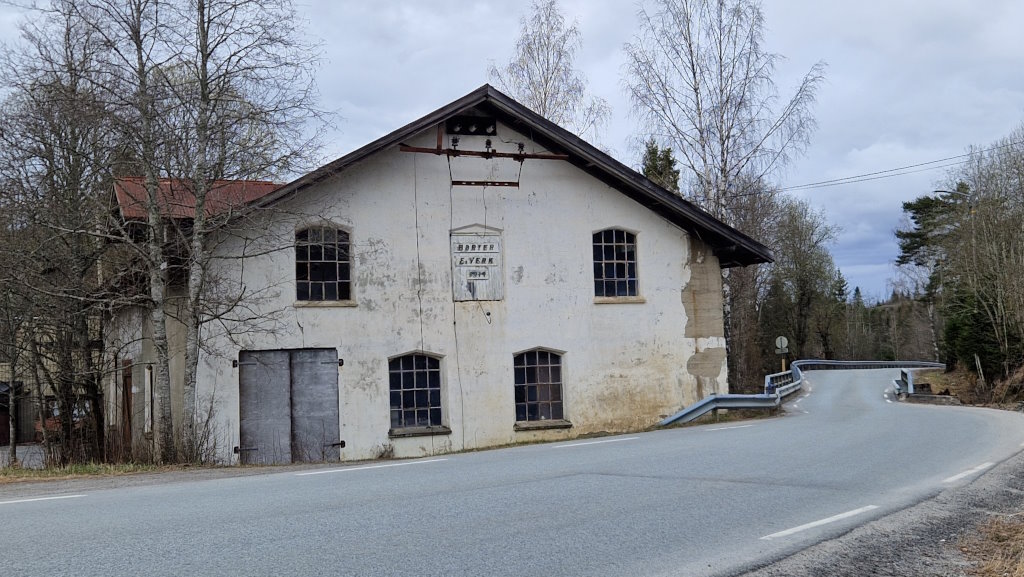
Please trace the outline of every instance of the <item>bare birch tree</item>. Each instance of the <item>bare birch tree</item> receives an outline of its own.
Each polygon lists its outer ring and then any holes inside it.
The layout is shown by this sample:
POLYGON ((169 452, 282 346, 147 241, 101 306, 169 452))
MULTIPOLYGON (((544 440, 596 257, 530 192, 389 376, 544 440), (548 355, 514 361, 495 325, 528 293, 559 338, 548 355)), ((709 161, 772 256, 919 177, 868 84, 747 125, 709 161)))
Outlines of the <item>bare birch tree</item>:
POLYGON ((22 358, 29 358, 27 374, 33 375, 43 435, 49 441, 48 423, 53 419, 60 425, 47 446, 60 463, 101 458, 104 448, 104 420, 101 383, 102 368, 96 348, 99 315, 106 301, 101 292, 103 241, 96 233, 108 214, 109 156, 115 138, 107 111, 96 89, 103 40, 77 18, 73 1, 54 2, 34 22, 23 25, 21 45, 4 53, 2 78, 8 93, 3 103, 0 142, 0 176, 5 184, 0 200, 4 209, 3 274, 9 301, 16 299, 21 320, 7 334, 22 358), (53 397, 52 406, 44 398, 44 393, 53 397))
POLYGON ((212 234, 221 228, 231 211, 214 215, 207 203, 221 180, 265 179, 308 166, 318 134, 304 134, 306 121, 320 115, 315 106, 316 91, 312 76, 317 50, 303 41, 291 0, 192 0, 171 5, 177 25, 169 28, 167 42, 184 47, 180 62, 183 70, 168 87, 179 104, 178 124, 170 131, 176 156, 170 174, 186 183, 195 200, 194 215, 186 239, 188 245, 185 358, 183 430, 187 447, 195 446, 196 378, 204 324, 237 304, 237 295, 218 294, 209 277, 212 234))
MULTIPOLYGON (((304 41, 290 0, 184 0, 160 2, 153 0, 88 0, 78 15, 104 37, 109 50, 106 64, 108 101, 119 122, 129 163, 143 178, 146 195, 145 243, 135 243, 129 229, 120 230, 121 239, 137 248, 137 262, 145 267, 148 277, 148 307, 157 362, 154 383, 158 407, 157 429, 160 460, 193 459, 204 451, 196 445, 196 377, 204 325, 239 303, 238 295, 219 294, 209 275, 211 240, 233 212, 209 203, 226 180, 267 179, 308 167, 319 132, 306 133, 306 121, 320 113, 313 106, 316 94, 311 72, 318 52, 304 41), (178 423, 172 421, 168 339, 168 322, 181 322, 185 332, 182 414, 178 423), (187 218, 170 217, 165 197, 169 189, 194 199, 187 218)), ((219 204, 243 201, 221 196, 219 204)))
MULTIPOLYGON (((819 62, 805 75, 789 99, 780 101, 774 77, 780 56, 764 49, 764 18, 758 0, 652 0, 653 8, 642 6, 639 11, 640 31, 633 41, 626 44, 625 82, 635 113, 645 125, 644 133, 676 151, 682 168, 680 191, 713 215, 760 239, 771 240, 758 234, 772 213, 761 209, 774 203, 775 192, 770 182, 794 155, 803 151, 815 126, 810 110, 825 67, 819 62)), ((730 271, 725 280, 724 315, 731 384, 741 386, 759 367, 751 353, 758 313, 757 304, 767 286, 757 272, 730 271), (735 354, 737 342, 744 350, 735 354)), ((786 250, 785 246, 772 246, 776 250, 786 250)))
MULTIPOLYGON (((96 84, 116 123, 122 146, 144 178, 146 193, 146 237, 137 254, 145 265, 148 284, 148 301, 146 305, 152 327, 152 342, 156 357, 153 384, 156 400, 156 432, 159 461, 169 462, 175 459, 174 427, 171 404, 171 389, 166 308, 169 289, 168 266, 165 250, 167 224, 161 211, 160 170, 160 154, 166 138, 161 121, 172 105, 159 90, 160 76, 177 54, 177 47, 169 47, 160 41, 165 33, 161 2, 157 0, 86 0, 74 3, 80 20, 104 40, 104 79, 96 84)), ((123 239, 131 236, 124 231, 123 239)))
POLYGON ((521 31, 512 59, 500 68, 492 64, 489 70, 489 77, 499 88, 541 116, 585 138, 597 139, 600 131, 608 121, 610 108, 606 101, 598 97, 588 95, 585 76, 574 67, 576 54, 582 45, 582 37, 575 21, 568 26, 556 0, 535 0, 531 6, 531 16, 521 20, 521 31))
POLYGON ((647 133, 670 145, 679 156, 684 172, 683 191, 720 219, 730 220, 729 198, 758 193, 741 187, 741 176, 754 183, 775 175, 793 156, 803 150, 815 125, 810 109, 823 76, 824 65, 819 62, 808 71, 790 97, 780 103, 773 74, 781 56, 767 51, 764 46, 764 18, 758 0, 655 0, 653 10, 642 7, 639 12, 641 30, 631 43, 626 44, 626 83, 635 112, 647 126, 647 133))

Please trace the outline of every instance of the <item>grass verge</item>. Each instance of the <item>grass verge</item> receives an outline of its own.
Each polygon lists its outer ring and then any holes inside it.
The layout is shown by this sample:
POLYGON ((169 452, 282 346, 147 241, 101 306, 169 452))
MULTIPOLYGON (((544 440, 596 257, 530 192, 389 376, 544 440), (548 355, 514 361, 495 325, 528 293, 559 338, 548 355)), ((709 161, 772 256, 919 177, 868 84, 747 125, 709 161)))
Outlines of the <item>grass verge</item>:
POLYGON ((991 519, 980 525, 978 533, 963 540, 960 546, 961 550, 968 559, 975 563, 975 567, 968 574, 980 577, 1024 577, 1024 519, 1017 516, 1004 516, 991 519))
POLYGON ((141 473, 180 470, 187 467, 177 466, 161 466, 146 464, 129 463, 125 464, 95 464, 91 463, 70 465, 64 467, 36 469, 15 467, 0 467, 0 484, 37 480, 71 479, 76 478, 129 475, 141 473))

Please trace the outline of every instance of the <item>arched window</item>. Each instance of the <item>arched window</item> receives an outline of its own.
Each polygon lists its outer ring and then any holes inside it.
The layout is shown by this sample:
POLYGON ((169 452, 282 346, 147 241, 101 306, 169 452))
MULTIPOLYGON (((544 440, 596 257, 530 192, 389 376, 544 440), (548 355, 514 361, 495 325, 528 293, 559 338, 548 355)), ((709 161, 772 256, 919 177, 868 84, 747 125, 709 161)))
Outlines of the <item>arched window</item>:
POLYGON ((595 297, 632 297, 638 294, 637 280, 636 239, 635 234, 621 229, 607 229, 593 234, 593 260, 595 297))
POLYGON ((562 371, 561 355, 545 350, 535 349, 514 355, 515 401, 516 422, 563 420, 562 371))
POLYGON ((389 364, 390 409, 391 429, 397 429, 412 427, 433 427, 442 426, 440 359, 421 353, 413 353, 390 359, 389 364))
POLYGON ((344 230, 320 226, 309 228, 296 232, 295 248, 296 252, 296 298, 300 301, 345 301, 351 299, 351 269, 349 233, 344 230))

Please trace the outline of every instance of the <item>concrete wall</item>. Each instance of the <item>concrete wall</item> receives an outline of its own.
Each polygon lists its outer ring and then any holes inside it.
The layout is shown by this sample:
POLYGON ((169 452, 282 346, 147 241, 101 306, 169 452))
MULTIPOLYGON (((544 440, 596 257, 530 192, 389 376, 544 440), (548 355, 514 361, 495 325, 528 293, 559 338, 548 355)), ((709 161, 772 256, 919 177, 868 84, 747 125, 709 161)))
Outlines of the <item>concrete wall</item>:
MULTIPOLYGON (((225 458, 238 442, 238 370, 231 365, 240 350, 334 347, 345 362, 338 375, 340 394, 340 438, 347 442, 342 459, 372 458, 382 454, 414 456, 542 439, 567 438, 590 432, 639 430, 708 393, 727 391, 721 308, 721 274, 715 256, 685 232, 567 162, 529 159, 521 168, 513 160, 468 159, 400 152, 397 147, 381 152, 283 202, 242 230, 249 238, 229 234, 216 249, 221 256, 254 255, 248 258, 222 260, 220 290, 244 292, 252 309, 263 313, 261 324, 227 325, 231 336, 211 324, 205 335, 211 352, 202 358, 198 382, 200 399, 212 399, 225 437, 225 458), (388 357, 420 350, 441 357, 444 422, 451 434, 403 438, 389 438, 388 357), (293 232, 308 225, 324 223, 349 230, 354 254, 352 303, 295 302, 293 232), (567 430, 515 431, 513 355, 536 346, 563 352, 564 416, 574 425, 567 430), (453 302, 450 230, 476 225, 502 230, 504 300, 453 302), (591 234, 610 226, 636 233, 640 298, 608 304, 594 302, 591 234), (520 179, 520 187, 449 187, 450 175, 455 179, 520 179)), ((528 151, 545 152, 508 126, 498 125, 497 147, 511 152, 521 140, 528 151)), ((432 128, 407 143, 432 148, 437 134, 432 128)), ((483 150, 482 138, 464 137, 459 148, 483 150)))

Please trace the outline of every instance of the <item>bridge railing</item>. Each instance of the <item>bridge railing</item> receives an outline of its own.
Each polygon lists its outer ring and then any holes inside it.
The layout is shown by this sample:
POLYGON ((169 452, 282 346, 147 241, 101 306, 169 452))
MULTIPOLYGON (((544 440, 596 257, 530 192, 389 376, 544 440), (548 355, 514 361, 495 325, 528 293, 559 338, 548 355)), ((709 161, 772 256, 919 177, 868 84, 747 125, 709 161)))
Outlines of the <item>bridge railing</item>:
MULTIPOLYGON (((909 392, 913 393, 911 370, 924 369, 944 369, 945 365, 941 363, 914 361, 840 361, 817 359, 807 359, 793 362, 787 371, 765 376, 764 392, 760 394, 745 395, 735 394, 713 394, 690 406, 662 420, 659 426, 665 426, 676 423, 688 423, 716 409, 772 409, 781 405, 783 399, 801 389, 804 381, 803 372, 813 370, 853 370, 895 368, 901 368, 901 377, 907 384, 909 392)), ((895 385, 902 387, 898 379, 895 385)), ((905 388, 900 392, 908 392, 905 388)))

